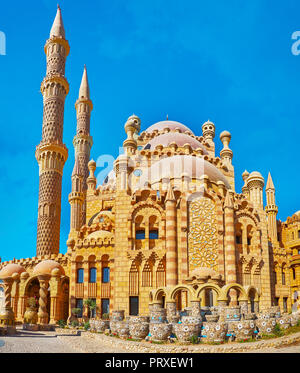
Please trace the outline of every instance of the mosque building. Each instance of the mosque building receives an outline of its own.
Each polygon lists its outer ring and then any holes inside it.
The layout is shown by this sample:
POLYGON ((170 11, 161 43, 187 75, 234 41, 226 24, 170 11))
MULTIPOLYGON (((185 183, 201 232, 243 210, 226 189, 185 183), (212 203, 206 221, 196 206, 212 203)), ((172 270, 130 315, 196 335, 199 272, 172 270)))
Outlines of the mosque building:
POLYGON ((35 152, 39 168, 39 190, 36 257, 9 261, 0 263, 0 286, 7 295, 4 303, 10 303, 17 321, 23 321, 28 297, 39 297, 39 323, 50 324, 70 317, 73 308, 82 308, 82 315, 88 316, 89 310, 84 307, 84 299, 95 299, 99 317, 114 310, 125 310, 126 315, 148 315, 150 303, 159 302, 163 305, 172 302, 179 311, 191 305, 193 291, 202 306, 225 304, 246 304, 252 312, 278 305, 286 313, 297 307, 300 288, 300 210, 283 222, 277 220, 278 209, 275 198, 275 188, 270 172, 266 181, 258 171, 242 173, 244 184, 240 193, 235 190, 235 174, 233 162, 233 152, 230 148, 231 133, 223 131, 219 137, 224 146, 219 155, 215 153, 215 125, 209 120, 202 125, 202 134, 195 134, 184 124, 170 120, 159 121, 142 131, 139 116, 131 115, 125 123, 126 138, 123 143, 124 152, 114 161, 114 168, 101 185, 97 185, 95 174, 96 162, 89 159, 93 142, 90 123, 93 107, 85 66, 76 104, 77 126, 74 140, 75 162, 71 178, 72 186, 69 196, 71 215, 66 254, 60 253, 61 198, 63 169, 68 157, 68 150, 63 142, 64 105, 70 87, 65 74, 65 65, 70 49, 65 32, 59 6, 54 22, 44 48, 47 62, 46 75, 41 84, 44 109, 41 141, 35 152), (266 193, 266 205, 263 204, 263 193, 266 193))

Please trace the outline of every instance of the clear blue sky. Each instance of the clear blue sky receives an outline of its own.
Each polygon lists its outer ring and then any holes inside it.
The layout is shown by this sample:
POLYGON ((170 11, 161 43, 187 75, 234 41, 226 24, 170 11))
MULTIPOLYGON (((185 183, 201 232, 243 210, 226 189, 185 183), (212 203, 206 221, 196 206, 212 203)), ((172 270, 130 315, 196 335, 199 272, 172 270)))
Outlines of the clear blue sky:
MULTIPOLYGON (((60 0, 66 33, 71 48, 66 67, 66 75, 71 87, 65 106, 64 141, 69 149, 69 158, 64 168, 61 235, 61 252, 66 252, 66 242, 69 230, 70 209, 67 197, 71 188, 70 177, 74 160, 72 141, 76 127, 75 103, 82 74, 83 64, 87 64, 91 94, 94 105, 90 129, 94 140, 91 156, 95 159, 102 154, 118 155, 118 148, 125 138, 124 123, 133 112, 141 118, 143 129, 169 115, 169 119, 183 122, 196 133, 201 135, 201 124, 209 118, 216 124, 217 153, 221 148, 219 133, 226 129, 232 133, 231 147, 233 151, 237 191, 241 192, 242 180, 241 175, 245 168, 250 171, 259 170, 266 179, 268 171, 272 173, 279 210, 278 217, 282 220, 300 208, 299 194, 300 176, 299 164, 300 112, 300 57, 291 53, 292 33, 300 29, 300 1, 267 1, 259 0, 243 1, 157 0, 122 0, 96 1, 60 0)), ((34 256, 36 249, 36 236, 38 189, 38 166, 34 156, 35 146, 40 143, 42 126, 42 96, 39 90, 45 71, 45 58, 43 47, 55 16, 57 0, 20 1, 1 3, 0 28, 7 36, 7 55, 0 57, 1 88, 0 92, 1 124, 0 190, 1 194, 0 229, 2 260, 34 256)))

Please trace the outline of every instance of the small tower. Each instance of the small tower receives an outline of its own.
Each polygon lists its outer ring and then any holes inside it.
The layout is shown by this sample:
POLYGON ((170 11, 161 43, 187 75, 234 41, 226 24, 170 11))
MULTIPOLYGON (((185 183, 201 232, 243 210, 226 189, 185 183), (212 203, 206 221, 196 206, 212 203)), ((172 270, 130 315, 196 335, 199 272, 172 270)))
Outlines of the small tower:
POLYGON ((254 171, 248 176, 247 181, 247 187, 249 191, 249 197, 254 206, 255 207, 259 209, 263 209, 263 195, 264 179, 260 173, 256 171, 254 171))
POLYGON ((127 139, 123 142, 123 146, 125 151, 125 154, 129 156, 135 154, 137 147, 137 140, 136 142, 137 135, 140 130, 140 125, 141 123, 140 118, 133 114, 133 115, 129 117, 125 124, 124 128, 127 135, 127 139))
POLYGON ((270 172, 269 172, 267 181, 266 190, 266 198, 267 202, 266 205, 265 210, 267 214, 268 224, 268 234, 271 239, 272 242, 277 242, 277 219, 278 207, 276 206, 275 197, 275 189, 270 172))
POLYGON ((207 149, 211 155, 215 156, 215 144, 213 140, 215 136, 215 127, 214 123, 208 120, 208 121, 203 124, 202 127, 202 131, 205 142, 209 145, 209 149, 207 149))
POLYGON ((246 170, 245 170, 242 175, 242 176, 244 183, 243 188, 242 186, 242 191, 243 195, 244 195, 249 198, 249 190, 247 186, 247 179, 249 176, 249 172, 246 170))
POLYGON ((60 9, 58 5, 56 16, 50 32, 50 37, 47 41, 44 48, 47 60, 47 70, 46 75, 41 84, 41 92, 43 95, 43 103, 44 107, 43 112, 42 140, 37 147, 35 155, 39 165, 39 193, 38 212, 37 235, 37 256, 55 254, 59 254, 61 207, 61 195, 63 168, 68 156, 68 151, 63 141, 64 102, 69 90, 69 86, 65 76, 65 64, 70 48, 68 42, 65 38, 65 32, 60 9))
POLYGON ((220 152, 220 156, 224 164, 225 164, 230 167, 231 167, 232 163, 233 153, 231 149, 229 148, 229 144, 231 139, 231 135, 230 132, 226 131, 223 131, 220 135, 220 139, 223 144, 223 148, 220 152))
MULTIPOLYGON (((69 196, 69 201, 71 205, 71 234, 73 229, 79 230, 81 226, 85 224, 86 220, 86 205, 85 198, 87 187, 86 181, 89 174, 88 165, 90 157, 90 152, 93 142, 92 138, 90 135, 90 117, 93 106, 92 102, 90 99, 90 93, 86 67, 84 64, 84 68, 79 92, 79 96, 75 104, 75 106, 77 117, 77 127, 76 134, 73 140, 73 143, 75 151, 75 162, 74 171, 76 168, 78 176, 80 176, 82 181, 82 188, 80 191, 73 189, 73 182, 72 185, 72 192, 69 196), (76 212, 79 216, 75 219, 73 215, 76 213, 72 209, 75 205, 73 203, 73 193, 75 193, 76 197, 78 192, 82 193, 83 199, 80 209, 76 207, 76 212), (75 228, 72 224, 72 215, 73 217, 73 222, 81 222, 75 228)), ((72 173, 72 181, 74 176, 72 173)))

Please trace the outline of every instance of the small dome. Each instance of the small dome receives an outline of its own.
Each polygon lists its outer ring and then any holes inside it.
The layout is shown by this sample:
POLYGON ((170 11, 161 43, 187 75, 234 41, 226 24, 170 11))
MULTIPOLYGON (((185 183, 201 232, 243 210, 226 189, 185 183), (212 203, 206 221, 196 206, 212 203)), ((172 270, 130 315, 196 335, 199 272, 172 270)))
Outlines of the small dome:
POLYGON ((185 174, 194 179, 200 179, 203 175, 207 175, 210 180, 214 182, 222 181, 225 185, 227 189, 231 189, 230 185, 226 177, 214 165, 200 157, 189 155, 175 155, 175 156, 164 158, 156 162, 144 171, 139 182, 134 189, 143 189, 146 184, 150 184, 153 189, 157 187, 153 184, 159 183, 161 179, 166 178, 166 179, 175 178, 179 179, 185 174))
POLYGON ((231 139, 231 135, 229 131, 224 130, 222 133, 221 131, 220 138, 222 142, 222 138, 226 137, 230 137, 231 139))
POLYGON ((7 265, 1 269, 0 274, 0 279, 8 277, 10 277, 15 273, 21 274, 22 272, 26 272, 26 270, 21 266, 17 264, 9 264, 7 265))
POLYGON ((52 270, 56 268, 58 268, 61 272, 62 275, 64 275, 64 270, 63 268, 60 264, 53 260, 44 260, 36 265, 34 268, 33 273, 35 275, 51 275, 52 270))
POLYGON ((106 177, 103 182, 103 185, 110 184, 114 184, 116 180, 116 175, 114 171, 115 170, 111 170, 106 177))
POLYGON ((193 149, 201 148, 203 150, 203 154, 208 154, 208 153, 205 148, 199 141, 192 137, 188 135, 183 133, 170 132, 155 137, 151 140, 145 145, 144 149, 147 149, 154 150, 157 145, 162 145, 166 147, 170 145, 173 141, 174 142, 179 146, 181 147, 185 145, 185 144, 189 144, 192 148, 193 149))
POLYGON ((114 237, 114 234, 112 232, 103 230, 99 230, 90 234, 85 238, 90 239, 94 238, 96 241, 99 238, 110 238, 114 237))
POLYGON ((156 123, 152 125, 147 129, 146 128, 146 132, 151 133, 156 130, 161 131, 167 128, 174 131, 179 128, 180 132, 184 132, 188 131, 192 133, 192 131, 186 126, 181 123, 176 121, 171 121, 167 120, 165 121, 161 121, 156 123))

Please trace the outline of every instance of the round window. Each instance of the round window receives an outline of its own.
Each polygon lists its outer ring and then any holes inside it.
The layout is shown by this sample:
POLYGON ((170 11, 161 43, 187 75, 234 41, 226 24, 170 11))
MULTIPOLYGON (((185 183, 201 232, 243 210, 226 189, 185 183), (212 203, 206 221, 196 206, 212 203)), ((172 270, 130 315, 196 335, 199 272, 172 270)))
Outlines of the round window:
POLYGON ((133 172, 135 176, 140 177, 142 174, 142 170, 138 169, 135 169, 133 172))

